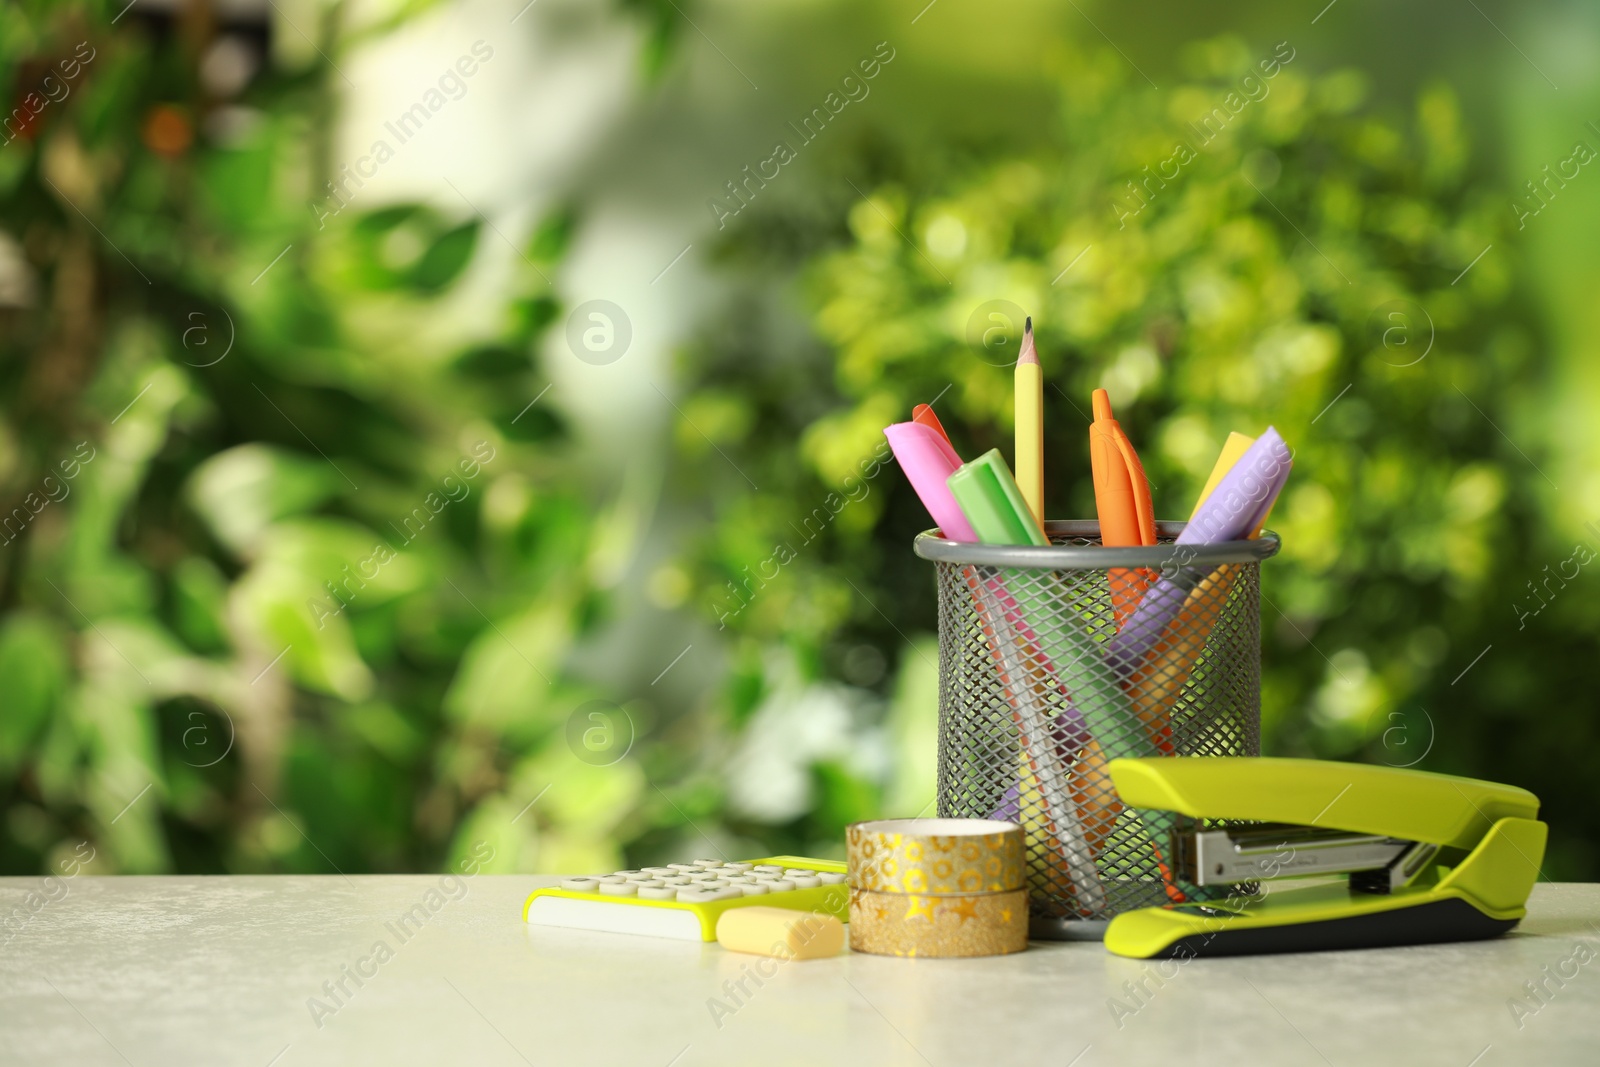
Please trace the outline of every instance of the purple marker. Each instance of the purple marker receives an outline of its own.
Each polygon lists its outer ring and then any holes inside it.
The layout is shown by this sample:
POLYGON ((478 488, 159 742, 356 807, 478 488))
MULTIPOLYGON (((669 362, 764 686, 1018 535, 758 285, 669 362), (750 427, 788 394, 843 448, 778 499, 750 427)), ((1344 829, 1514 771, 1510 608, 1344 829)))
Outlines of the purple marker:
MULTIPOLYGON (((1290 450, 1276 430, 1269 426, 1227 473, 1176 540, 1177 544, 1211 544, 1245 539, 1261 523, 1287 480, 1291 464, 1290 450)), ((1122 678, 1132 674, 1184 604, 1190 591, 1216 568, 1212 566, 1182 566, 1175 578, 1162 578, 1147 590, 1136 611, 1108 645, 1107 662, 1122 678)))

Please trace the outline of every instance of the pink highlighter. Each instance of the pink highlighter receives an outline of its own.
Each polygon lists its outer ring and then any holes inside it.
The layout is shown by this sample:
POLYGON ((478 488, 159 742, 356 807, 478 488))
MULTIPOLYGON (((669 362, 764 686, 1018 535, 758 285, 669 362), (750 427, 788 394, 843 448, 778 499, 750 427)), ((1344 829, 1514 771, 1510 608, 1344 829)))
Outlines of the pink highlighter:
MULTIPOLYGON (((946 438, 928 426, 917 422, 891 424, 884 431, 896 458, 924 506, 947 540, 974 543, 979 539, 946 483, 949 476, 962 466, 962 461, 946 438)), ((1071 704, 1064 690, 1053 682, 1065 702, 1051 732, 1062 751, 1075 752, 1088 738, 1081 715, 1071 704)), ((1025 646, 1035 649, 1039 646, 1038 638, 1022 617, 1021 609, 1002 579, 996 574, 983 583, 999 600, 1025 646)), ((1055 669, 1046 658, 1035 652, 1042 674, 1055 679, 1055 669)), ((1014 806, 1016 802, 1014 786, 1007 799, 1014 806)), ((996 818, 1018 818, 1016 814, 1001 816, 996 818)))
POLYGON ((895 457, 920 499, 946 539, 961 542, 977 542, 976 534, 949 489, 946 479, 962 466, 962 461, 944 437, 926 425, 916 422, 890 424, 884 431, 895 457))

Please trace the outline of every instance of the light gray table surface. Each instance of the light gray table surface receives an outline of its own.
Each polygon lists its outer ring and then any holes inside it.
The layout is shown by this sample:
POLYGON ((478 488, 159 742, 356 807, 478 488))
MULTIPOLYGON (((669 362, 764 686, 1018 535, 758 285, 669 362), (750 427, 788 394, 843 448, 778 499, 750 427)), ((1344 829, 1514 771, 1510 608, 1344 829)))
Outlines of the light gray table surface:
POLYGON ((1036 943, 1021 955, 971 960, 908 960, 848 954, 822 961, 786 963, 738 1002, 724 989, 758 959, 695 943, 529 927, 520 918, 526 893, 551 878, 482 875, 442 889, 439 876, 73 878, 35 910, 41 879, 0 878, 0 916, 10 915, 0 956, 0 1063, 294 1066, 313 1064, 615 1064, 633 1067, 849 1063, 951 1067, 1128 1064, 1438 1064, 1447 1067, 1600 1062, 1600 884, 1536 886, 1528 917, 1510 937, 1472 944, 1193 961, 1179 967, 1114 958, 1097 943, 1036 943), (323 988, 359 964, 372 975, 334 999, 323 988), (393 923, 419 904, 428 921, 402 941, 393 923), (1528 996, 1529 983, 1544 983, 1543 1003, 1528 996))

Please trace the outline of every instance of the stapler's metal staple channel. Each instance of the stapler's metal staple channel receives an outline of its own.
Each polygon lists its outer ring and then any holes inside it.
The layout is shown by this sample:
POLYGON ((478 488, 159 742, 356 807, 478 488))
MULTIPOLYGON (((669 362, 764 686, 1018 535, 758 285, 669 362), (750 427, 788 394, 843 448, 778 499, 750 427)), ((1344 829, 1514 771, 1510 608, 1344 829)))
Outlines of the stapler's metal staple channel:
POLYGON ((1161 545, 1123 550, 1098 547, 1095 523, 1048 523, 1053 548, 1008 548, 998 563, 994 546, 956 545, 923 535, 917 552, 936 562, 940 637, 940 737, 937 808, 940 816, 1012 818, 1026 829, 1031 907, 1037 917, 1095 919, 1174 900, 1167 829, 1121 807, 1105 770, 1109 758, 1153 755, 1226 756, 1259 755, 1259 562, 1276 551, 1277 542, 1240 542, 1232 562, 1213 563, 1229 546, 1203 546, 1207 558, 1198 560, 1171 539, 1183 524, 1163 523, 1161 545), (1151 646, 1136 656, 1118 655, 1110 585, 1139 575, 1168 578, 1182 604, 1151 646), (1106 561, 1144 564, 1109 570, 1106 561))

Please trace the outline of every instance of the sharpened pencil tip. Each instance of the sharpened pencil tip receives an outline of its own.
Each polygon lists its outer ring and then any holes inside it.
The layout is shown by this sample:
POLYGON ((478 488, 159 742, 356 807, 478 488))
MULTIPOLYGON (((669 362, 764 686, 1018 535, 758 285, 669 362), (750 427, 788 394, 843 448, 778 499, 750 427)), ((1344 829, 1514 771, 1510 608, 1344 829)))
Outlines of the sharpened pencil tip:
POLYGON ((1040 361, 1036 350, 1031 328, 1031 316, 1026 319, 1024 335, 1021 340, 1017 362, 1020 365, 1038 365, 1040 361))

